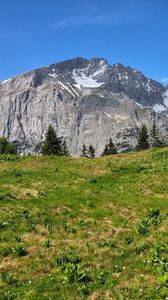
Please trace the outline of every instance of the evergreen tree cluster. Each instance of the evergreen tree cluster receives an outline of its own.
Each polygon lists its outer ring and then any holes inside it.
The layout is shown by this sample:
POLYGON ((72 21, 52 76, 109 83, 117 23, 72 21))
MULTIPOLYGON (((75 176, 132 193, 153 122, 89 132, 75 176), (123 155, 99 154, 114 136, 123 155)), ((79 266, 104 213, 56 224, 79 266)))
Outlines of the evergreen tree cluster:
POLYGON ((92 145, 91 144, 87 150, 87 148, 85 144, 84 143, 82 150, 82 157, 90 158, 94 158, 95 156, 95 151, 92 145))
MULTIPOLYGON (((166 146, 166 144, 164 140, 160 135, 155 121, 154 122, 152 128, 150 132, 149 133, 147 127, 144 123, 139 130, 137 138, 137 144, 135 148, 136 151, 145 150, 151 148, 158 147, 162 147, 166 146)), ((109 143, 106 144, 103 151, 102 156, 111 155, 117 154, 117 150, 115 145, 112 140, 112 138, 110 138, 109 143)), ((89 149, 87 149, 85 144, 84 143, 82 150, 82 157, 93 158, 95 157, 95 151, 91 144, 89 147, 89 149)))
POLYGON ((152 128, 149 134, 146 124, 144 124, 143 123, 138 133, 138 141, 135 149, 138 151, 141 150, 145 150, 151 148, 158 147, 162 147, 166 146, 166 144, 163 138, 164 137, 161 137, 158 131, 156 124, 155 120, 152 127, 152 128))
MULTIPOLYGON (((137 144, 135 148, 136 151, 157 147, 162 147, 167 146, 163 138, 160 134, 156 125, 156 123, 154 120, 152 128, 149 133, 146 125, 142 123, 142 125, 138 132, 137 140, 137 144)), ((66 141, 62 137, 58 137, 55 131, 50 124, 45 135, 45 139, 41 147, 41 151, 42 155, 50 155, 65 156, 69 156, 69 151, 67 147, 66 141)), ((16 145, 7 141, 7 139, 3 137, 0 137, 0 154, 16 154, 17 150, 16 145)), ((117 154, 117 149, 111 138, 110 138, 108 143, 105 146, 103 151, 102 156, 111 155, 117 154)), ((82 150, 81 156, 88 158, 95 158, 95 150, 91 144, 88 149, 84 143, 82 150)))
MULTIPOLYGON (((106 144, 103 151, 102 156, 108 155, 117 154, 117 150, 111 138, 110 137, 109 143, 106 144)), ((87 148, 85 144, 84 143, 82 150, 82 155, 80 156, 88 158, 94 158, 95 156, 95 151, 92 145, 91 144, 87 150, 87 148)))

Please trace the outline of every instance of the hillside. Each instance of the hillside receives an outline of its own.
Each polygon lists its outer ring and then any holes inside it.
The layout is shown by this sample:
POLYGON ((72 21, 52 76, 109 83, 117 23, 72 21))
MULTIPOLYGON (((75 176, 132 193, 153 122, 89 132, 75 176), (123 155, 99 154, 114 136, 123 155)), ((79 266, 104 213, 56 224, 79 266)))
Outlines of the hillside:
POLYGON ((0 283, 0 300, 22 299, 27 300, 60 299, 65 300, 86 299, 90 300, 105 299, 121 300, 150 299, 167 299, 168 293, 168 237, 167 232, 168 222, 168 148, 122 154, 94 159, 32 156, 14 157, 0 157, 0 267, 1 274, 0 283))
POLYGON ((147 77, 137 70, 118 63, 111 66, 104 58, 93 58, 89 60, 82 58, 75 58, 70 60, 57 63, 35 70, 20 75, 0 83, 0 136, 4 136, 10 141, 17 145, 19 153, 38 153, 46 131, 49 125, 51 124, 59 137, 63 137, 66 141, 71 155, 76 156, 80 156, 83 144, 87 146, 92 145, 96 151, 96 156, 100 156, 108 140, 112 138, 119 151, 131 150, 135 147, 138 128, 144 123, 151 129, 154 121, 155 121, 161 134, 167 136, 168 129, 167 125, 168 117, 168 89, 158 82, 147 77))

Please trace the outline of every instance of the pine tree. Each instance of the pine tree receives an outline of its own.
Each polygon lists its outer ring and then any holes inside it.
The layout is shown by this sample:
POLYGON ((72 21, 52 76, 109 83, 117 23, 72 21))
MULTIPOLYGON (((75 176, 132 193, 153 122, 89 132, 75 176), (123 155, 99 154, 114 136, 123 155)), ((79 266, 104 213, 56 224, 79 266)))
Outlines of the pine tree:
POLYGON ((4 137, 0 137, 0 154, 16 154, 17 152, 16 146, 12 143, 8 142, 8 140, 4 137))
POLYGON ((110 137, 109 143, 105 145, 105 148, 104 148, 102 156, 108 155, 117 154, 117 150, 111 138, 110 137))
POLYGON ((0 139, 0 154, 5 154, 7 150, 7 148, 8 142, 6 138, 2 137, 0 139))
POLYGON ((144 150, 149 148, 149 137, 147 128, 148 127, 144 124, 143 123, 139 131, 138 138, 138 142, 136 148, 136 150, 144 150))
POLYGON ((153 123, 153 125, 150 133, 151 137, 151 147, 164 147, 165 145, 165 143, 162 137, 160 139, 158 131, 155 120, 153 123))
POLYGON ((62 155, 62 146, 61 148, 62 143, 62 139, 57 137, 57 136, 52 126, 53 125, 49 125, 49 126, 46 133, 44 142, 43 142, 41 151, 43 155, 62 155))
POLYGON ((62 148, 61 146, 62 150, 62 155, 67 156, 69 156, 70 155, 65 139, 62 144, 62 148))
POLYGON ((109 155, 109 151, 108 144, 106 144, 103 151, 102 156, 104 156, 109 155))
POLYGON ((94 158, 95 156, 95 151, 92 145, 90 145, 89 148, 88 153, 90 158, 94 158))
POLYGON ((87 157, 88 159, 88 151, 85 144, 84 144, 82 148, 82 155, 80 156, 84 157, 87 157))

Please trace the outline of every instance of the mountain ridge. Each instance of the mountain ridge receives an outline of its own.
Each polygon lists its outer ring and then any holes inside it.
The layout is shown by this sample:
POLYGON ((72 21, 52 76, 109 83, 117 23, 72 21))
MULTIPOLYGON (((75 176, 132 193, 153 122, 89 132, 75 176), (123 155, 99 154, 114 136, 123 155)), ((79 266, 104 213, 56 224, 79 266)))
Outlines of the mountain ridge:
POLYGON ((11 141, 15 142, 18 146, 21 153, 38 153, 46 130, 49 124, 52 124, 59 136, 63 136, 66 140, 69 148, 72 155, 80 155, 81 149, 83 144, 93 144, 96 150, 96 154, 100 155, 107 140, 112 136, 120 151, 131 149, 135 146, 137 129, 142 123, 146 123, 150 129, 155 119, 161 132, 166 135, 168 130, 167 124, 168 116, 168 89, 158 82, 150 78, 146 77, 139 70, 127 67, 119 63, 110 66, 105 58, 93 58, 89 60, 80 57, 53 64, 21 74, 15 77, 0 83, 0 135, 5 136, 11 141))

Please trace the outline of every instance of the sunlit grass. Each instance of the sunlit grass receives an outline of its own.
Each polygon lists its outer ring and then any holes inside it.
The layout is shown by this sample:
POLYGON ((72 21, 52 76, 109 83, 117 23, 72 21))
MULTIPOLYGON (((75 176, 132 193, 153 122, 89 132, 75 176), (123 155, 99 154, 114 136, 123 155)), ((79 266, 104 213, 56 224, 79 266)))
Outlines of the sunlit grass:
POLYGON ((0 299, 118 299, 166 299, 168 292, 166 277, 168 269, 168 238, 167 234, 168 222, 167 218, 168 210, 168 149, 155 149, 144 152, 135 152, 94 159, 63 157, 13 157, 0 156, 0 205, 1 209, 0 220, 0 264, 1 276, 0 287, 1 291, 0 299), (157 207, 160 215, 151 221, 148 213, 152 209, 157 215, 157 207))

